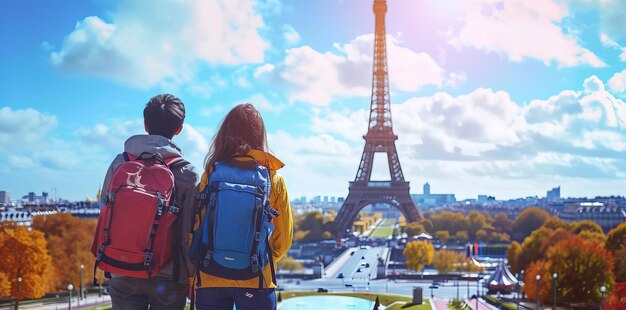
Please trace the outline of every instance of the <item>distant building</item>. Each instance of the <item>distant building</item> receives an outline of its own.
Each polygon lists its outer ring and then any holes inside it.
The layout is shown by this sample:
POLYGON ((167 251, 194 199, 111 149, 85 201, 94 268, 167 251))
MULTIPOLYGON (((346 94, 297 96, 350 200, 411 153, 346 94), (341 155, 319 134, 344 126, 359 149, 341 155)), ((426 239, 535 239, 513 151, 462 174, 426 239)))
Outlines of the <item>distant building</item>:
POLYGON ((337 200, 338 203, 343 203, 345 199, 344 197, 338 197, 337 200))
POLYGON ((626 208, 617 206, 607 206, 599 202, 584 202, 577 205, 573 205, 567 206, 561 209, 558 215, 560 219, 569 222, 573 222, 587 220, 593 221, 599 224, 605 232, 607 232, 622 223, 626 221, 626 208))
POLYGON ((9 192, 4 191, 0 191, 0 205, 6 205, 10 204, 11 200, 10 201, 10 196, 9 192))
POLYGON ((546 199, 548 203, 557 203, 561 201, 560 190, 560 186, 558 187, 556 187, 547 192, 547 194, 546 199))
POLYGON ((455 194, 432 194, 431 192, 430 183, 425 183, 423 187, 423 194, 412 194, 411 196, 415 203, 419 205, 426 206, 431 206, 436 205, 447 204, 456 202, 455 194))
POLYGON ((478 195, 477 199, 477 203, 486 203, 487 201, 488 196, 486 195, 478 195))

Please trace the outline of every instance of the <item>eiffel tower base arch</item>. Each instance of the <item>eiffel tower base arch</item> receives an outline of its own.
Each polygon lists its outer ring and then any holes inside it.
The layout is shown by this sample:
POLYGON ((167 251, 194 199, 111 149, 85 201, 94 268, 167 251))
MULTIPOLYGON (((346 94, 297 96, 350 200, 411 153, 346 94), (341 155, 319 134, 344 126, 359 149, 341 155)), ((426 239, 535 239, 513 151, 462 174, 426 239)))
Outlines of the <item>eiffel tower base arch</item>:
POLYGON ((399 210, 405 217, 408 222, 414 222, 423 218, 422 214, 417 208, 410 196, 409 189, 409 182, 369 182, 369 184, 364 186, 359 186, 351 182, 348 196, 344 202, 335 220, 336 227, 338 236, 344 236, 349 234, 353 223, 359 212, 365 207, 372 204, 388 204, 399 210))

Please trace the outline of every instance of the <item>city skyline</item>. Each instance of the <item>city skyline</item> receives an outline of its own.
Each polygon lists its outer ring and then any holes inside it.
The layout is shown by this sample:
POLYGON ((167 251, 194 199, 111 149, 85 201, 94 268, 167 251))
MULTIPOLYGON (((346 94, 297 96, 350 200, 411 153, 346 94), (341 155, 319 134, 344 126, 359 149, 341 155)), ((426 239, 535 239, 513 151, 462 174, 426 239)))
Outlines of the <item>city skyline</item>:
MULTIPOLYGON (((168 91, 182 98, 188 110, 184 133, 174 138, 194 165, 201 167, 213 134, 224 114, 236 103, 249 101, 259 107, 267 125, 270 149, 287 165, 282 172, 292 197, 327 195, 346 197, 361 155, 369 108, 374 23, 370 3, 355 0, 293 1, 215 1, 178 3, 137 1, 113 4, 96 1, 62 4, 6 1, 0 4, 6 15, 0 22, 0 39, 8 43, 1 51, 0 140, 4 164, 0 188, 18 198, 29 192, 57 190, 57 196, 73 200, 95 195, 108 165, 129 135, 142 133, 141 109, 152 95, 168 91)), ((626 125, 626 29, 620 27, 626 5, 617 1, 507 1, 476 0, 453 6, 431 1, 388 1, 387 25, 392 111, 398 149, 406 180, 411 182, 411 193, 418 193, 423 182, 434 184, 437 192, 453 192, 461 199, 486 194, 502 199, 544 195, 552 187, 562 185, 562 196, 626 195, 626 137, 623 132, 626 125)), ((375 160, 374 178, 387 169, 375 160)))

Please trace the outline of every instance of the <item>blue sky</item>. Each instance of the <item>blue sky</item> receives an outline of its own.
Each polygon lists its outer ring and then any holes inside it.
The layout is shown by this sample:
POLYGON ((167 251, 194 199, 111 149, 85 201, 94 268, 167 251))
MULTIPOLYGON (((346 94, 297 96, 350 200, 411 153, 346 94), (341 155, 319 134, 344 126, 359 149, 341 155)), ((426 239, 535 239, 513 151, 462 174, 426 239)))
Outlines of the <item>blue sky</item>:
MULTIPOLYGON (((30 191, 56 191, 58 196, 75 200, 95 196, 108 165, 129 135, 142 133, 142 109, 152 95, 167 92, 179 96, 188 108, 183 133, 173 139, 194 164, 201 166, 213 133, 228 110, 237 103, 251 102, 259 108, 267 125, 271 150, 287 164, 283 171, 291 197, 322 195, 346 196, 349 181, 354 179, 363 146, 370 102, 374 18, 369 0, 280 1, 276 0, 132 1, 22 1, 0 1, 0 138, 2 159, 0 187, 18 198, 30 191)), ((428 0, 389 0, 387 18, 388 48, 393 120, 402 167, 414 193, 421 193, 421 185, 428 181, 434 193, 457 193, 457 198, 472 198, 479 194, 495 195, 499 199, 540 195, 552 187, 562 185, 562 196, 626 195, 626 104, 626 26, 626 2, 615 0, 478 0, 451 2, 428 0)), ((374 168, 374 178, 385 179, 383 165, 374 168)))

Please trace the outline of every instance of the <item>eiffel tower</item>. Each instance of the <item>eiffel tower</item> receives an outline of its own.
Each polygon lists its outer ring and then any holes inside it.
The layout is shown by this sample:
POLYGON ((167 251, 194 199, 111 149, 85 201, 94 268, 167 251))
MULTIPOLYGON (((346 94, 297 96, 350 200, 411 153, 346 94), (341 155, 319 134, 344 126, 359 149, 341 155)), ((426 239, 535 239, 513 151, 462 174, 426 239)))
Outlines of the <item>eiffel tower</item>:
POLYGON ((393 133, 389 89, 386 44, 385 15, 387 10, 386 0, 374 0, 373 9, 375 16, 375 36, 371 103, 368 133, 363 137, 365 141, 365 146, 354 182, 350 182, 349 193, 340 210, 335 220, 338 234, 343 235, 347 233, 360 210, 369 205, 379 203, 388 204, 400 210, 408 221, 412 222, 423 218, 409 194, 409 182, 405 181, 395 144, 398 136, 393 133), (390 181, 371 181, 371 175, 375 153, 386 153, 389 167, 390 181))

